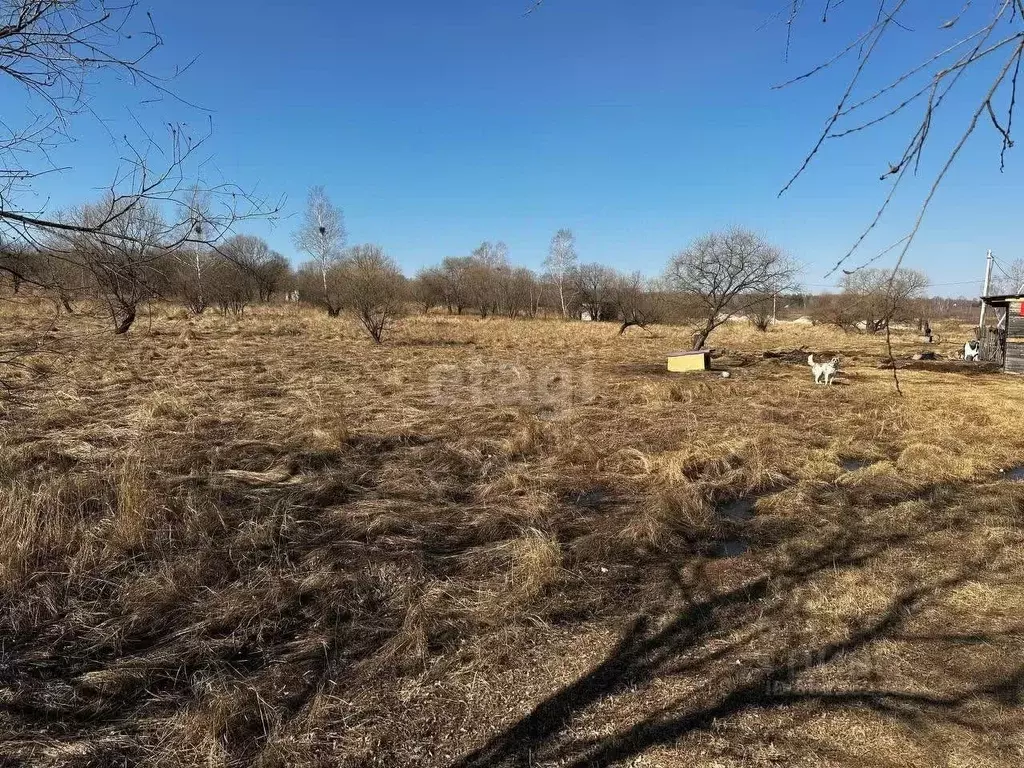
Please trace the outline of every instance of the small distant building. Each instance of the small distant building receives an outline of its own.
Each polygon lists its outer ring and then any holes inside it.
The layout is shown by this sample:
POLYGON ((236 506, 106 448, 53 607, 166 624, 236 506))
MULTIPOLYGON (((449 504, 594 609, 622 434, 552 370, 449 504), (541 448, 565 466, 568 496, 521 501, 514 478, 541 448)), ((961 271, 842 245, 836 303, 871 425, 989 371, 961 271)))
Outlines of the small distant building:
POLYGON ((982 359, 996 361, 1002 365, 1004 372, 1024 375, 1024 294, 1004 295, 983 297, 982 302, 996 311, 996 322, 994 326, 985 325, 979 329, 979 339, 982 345, 982 359))
POLYGON ((671 372, 680 372, 703 371, 708 370, 710 366, 710 358, 711 350, 703 350, 677 352, 668 354, 668 370, 671 372))

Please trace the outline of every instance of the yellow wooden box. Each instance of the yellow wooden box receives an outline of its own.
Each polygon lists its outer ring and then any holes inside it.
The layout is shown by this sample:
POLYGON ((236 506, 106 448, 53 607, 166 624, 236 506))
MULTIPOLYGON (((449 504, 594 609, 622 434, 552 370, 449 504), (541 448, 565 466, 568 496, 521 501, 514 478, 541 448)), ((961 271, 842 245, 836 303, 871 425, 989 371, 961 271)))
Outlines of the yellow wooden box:
POLYGON ((699 350, 695 351, 691 351, 672 353, 668 354, 668 371, 675 372, 705 371, 709 369, 710 357, 710 350, 699 350))

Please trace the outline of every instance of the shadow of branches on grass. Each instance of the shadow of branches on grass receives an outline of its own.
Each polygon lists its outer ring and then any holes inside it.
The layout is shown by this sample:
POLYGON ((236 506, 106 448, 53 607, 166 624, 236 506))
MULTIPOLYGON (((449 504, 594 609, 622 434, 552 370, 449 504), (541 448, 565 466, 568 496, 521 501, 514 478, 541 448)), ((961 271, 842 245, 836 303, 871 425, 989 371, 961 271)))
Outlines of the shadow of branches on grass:
MULTIPOLYGON (((808 615, 805 586, 811 581, 872 568, 878 560, 897 550, 918 550, 927 558, 929 536, 948 532, 948 517, 925 513, 903 522, 915 532, 880 535, 877 529, 853 522, 796 553, 792 552, 758 576, 724 591, 702 593, 700 569, 679 584, 681 599, 661 617, 639 616, 603 660, 582 676, 542 701, 530 712, 453 765, 457 768, 496 768, 531 765, 600 766, 623 764, 649 750, 717 729, 743 716, 785 709, 797 722, 816 716, 868 711, 922 730, 935 726, 954 726, 993 741, 1009 755, 1015 731, 992 714, 1002 707, 1018 708, 1024 698, 1024 666, 1018 662, 1024 623, 986 631, 958 632, 954 625, 924 634, 907 628, 966 584, 1010 577, 1009 570, 998 565, 998 544, 960 562, 933 563, 928 573, 910 568, 884 605, 866 611, 837 636, 813 638, 799 628, 808 615), (630 722, 617 721, 610 728, 576 728, 580 719, 615 698, 672 678, 696 682, 686 697, 674 697, 630 722), (908 644, 921 659, 927 683, 907 677, 887 681, 870 660, 875 649, 886 643, 908 644), (997 663, 981 670, 956 663, 974 646, 1007 648, 997 663), (829 678, 829 670, 855 659, 863 661, 855 674, 829 678)), ((953 500, 959 495, 977 493, 977 487, 946 484, 919 489, 915 500, 953 500)), ((770 724, 763 734, 765 743, 786 738, 770 724)), ((820 746, 836 755, 842 745, 820 746)), ((736 745, 737 756, 750 744, 736 745)))

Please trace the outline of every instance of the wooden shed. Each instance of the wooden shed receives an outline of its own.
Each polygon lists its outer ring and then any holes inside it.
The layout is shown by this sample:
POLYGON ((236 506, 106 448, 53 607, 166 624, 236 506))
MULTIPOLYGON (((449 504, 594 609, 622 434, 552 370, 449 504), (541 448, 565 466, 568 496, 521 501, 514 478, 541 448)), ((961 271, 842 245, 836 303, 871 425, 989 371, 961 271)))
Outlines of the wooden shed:
POLYGON ((695 351, 687 351, 671 353, 668 356, 668 371, 675 372, 704 371, 709 369, 710 365, 710 350, 699 350, 695 351))
POLYGON ((983 359, 999 362, 1006 373, 1024 374, 1024 295, 1020 294, 989 296, 981 298, 985 305, 994 309, 996 313, 995 325, 986 324, 980 329, 979 336, 982 343, 983 359))

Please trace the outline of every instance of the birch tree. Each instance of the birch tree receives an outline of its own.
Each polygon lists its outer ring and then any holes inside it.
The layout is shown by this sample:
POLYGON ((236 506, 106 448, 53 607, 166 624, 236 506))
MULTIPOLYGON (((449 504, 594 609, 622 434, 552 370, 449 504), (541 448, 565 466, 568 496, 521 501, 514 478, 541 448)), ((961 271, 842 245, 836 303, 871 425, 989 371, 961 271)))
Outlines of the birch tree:
POLYGON ((557 289, 563 318, 568 318, 568 306, 572 297, 567 296, 578 261, 574 235, 570 229, 560 229, 553 237, 550 246, 548 255, 543 265, 551 277, 557 289))
POLYGON ((191 273, 182 283, 182 293, 186 307, 196 315, 202 314, 207 306, 208 298, 206 294, 204 282, 207 278, 205 268, 210 261, 211 249, 201 240, 209 225, 210 195, 197 184, 194 184, 184 202, 185 211, 184 220, 188 222, 196 238, 186 247, 181 249, 180 260, 187 266, 186 271, 191 273))
POLYGON ((319 273, 320 281, 320 302, 332 317, 338 315, 342 307, 338 299, 337 292, 331 291, 329 285, 329 275, 332 267, 340 263, 344 257, 344 249, 347 236, 342 209, 333 205, 323 186, 315 186, 310 190, 302 223, 294 235, 295 244, 298 249, 310 256, 319 273))

